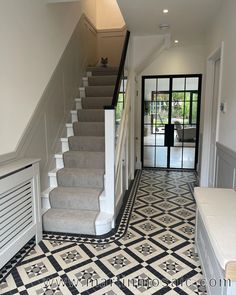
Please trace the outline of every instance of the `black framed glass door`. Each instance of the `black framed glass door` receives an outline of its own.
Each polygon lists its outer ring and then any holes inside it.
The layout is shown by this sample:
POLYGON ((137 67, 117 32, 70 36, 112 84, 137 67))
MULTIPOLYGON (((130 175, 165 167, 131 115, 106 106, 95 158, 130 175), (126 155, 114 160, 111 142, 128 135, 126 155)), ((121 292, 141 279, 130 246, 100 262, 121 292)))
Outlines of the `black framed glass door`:
POLYGON ((176 76, 144 76, 142 80, 142 90, 143 94, 142 105, 142 162, 144 167, 183 169, 196 169, 198 152, 200 108, 201 80, 201 75, 181 75, 176 76))

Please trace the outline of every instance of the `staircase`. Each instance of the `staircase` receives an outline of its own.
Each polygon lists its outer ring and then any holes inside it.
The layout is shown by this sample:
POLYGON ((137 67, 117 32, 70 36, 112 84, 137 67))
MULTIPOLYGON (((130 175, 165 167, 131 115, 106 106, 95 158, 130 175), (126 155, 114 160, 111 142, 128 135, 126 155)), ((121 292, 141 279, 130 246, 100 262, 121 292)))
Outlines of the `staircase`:
POLYGON ((76 101, 77 111, 71 111, 72 123, 66 124, 67 132, 67 138, 61 138, 62 153, 55 155, 56 163, 56 169, 49 173, 50 183, 50 188, 43 193, 44 203, 47 203, 49 208, 43 216, 43 223, 44 231, 66 233, 93 235, 97 235, 105 233, 111 227, 113 216, 109 216, 104 205, 105 195, 104 188, 105 154, 104 106, 111 105, 118 69, 114 67, 103 68, 101 67, 91 67, 87 69, 87 77, 83 78, 83 87, 80 88, 80 98, 76 98, 75 103, 76 101))

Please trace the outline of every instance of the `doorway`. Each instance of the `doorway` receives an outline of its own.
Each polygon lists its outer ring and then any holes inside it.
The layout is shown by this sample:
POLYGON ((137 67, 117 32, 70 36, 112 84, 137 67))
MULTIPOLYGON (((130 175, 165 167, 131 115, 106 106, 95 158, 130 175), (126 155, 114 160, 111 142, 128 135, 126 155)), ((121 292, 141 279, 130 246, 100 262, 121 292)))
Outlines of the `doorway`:
POLYGON ((148 168, 185 169, 196 169, 198 158, 199 128, 201 92, 201 85, 202 75, 174 75, 170 76, 142 76, 142 159, 143 167, 148 168))

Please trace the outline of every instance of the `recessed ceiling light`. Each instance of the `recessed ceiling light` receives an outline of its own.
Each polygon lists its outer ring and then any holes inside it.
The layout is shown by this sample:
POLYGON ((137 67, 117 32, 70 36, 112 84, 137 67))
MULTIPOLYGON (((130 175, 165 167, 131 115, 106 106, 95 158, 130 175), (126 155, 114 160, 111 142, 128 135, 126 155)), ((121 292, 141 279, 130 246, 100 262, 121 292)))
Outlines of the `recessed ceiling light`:
POLYGON ((163 12, 165 14, 166 14, 170 11, 168 9, 164 9, 163 12))
POLYGON ((179 43, 179 40, 175 40, 174 43, 177 44, 179 43))

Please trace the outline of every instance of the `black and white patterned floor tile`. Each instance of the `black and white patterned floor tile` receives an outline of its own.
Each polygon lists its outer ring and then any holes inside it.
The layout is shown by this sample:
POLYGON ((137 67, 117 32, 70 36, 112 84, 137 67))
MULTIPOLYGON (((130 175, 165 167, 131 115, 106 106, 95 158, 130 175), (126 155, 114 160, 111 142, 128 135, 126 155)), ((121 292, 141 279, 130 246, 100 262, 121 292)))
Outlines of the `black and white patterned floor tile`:
POLYGON ((117 227, 108 235, 101 237, 91 237, 71 235, 60 235, 53 233, 44 234, 44 240, 35 247, 32 240, 0 273, 0 294, 40 294, 81 294, 85 295, 90 294, 108 295, 137 294, 200 295, 205 295, 206 291, 201 281, 202 277, 201 269, 198 257, 194 250, 194 239, 195 203, 191 192, 196 180, 196 175, 192 172, 187 172, 147 170, 137 173, 133 186, 122 209, 117 227), (11 270, 7 277, 6 273, 11 270))

